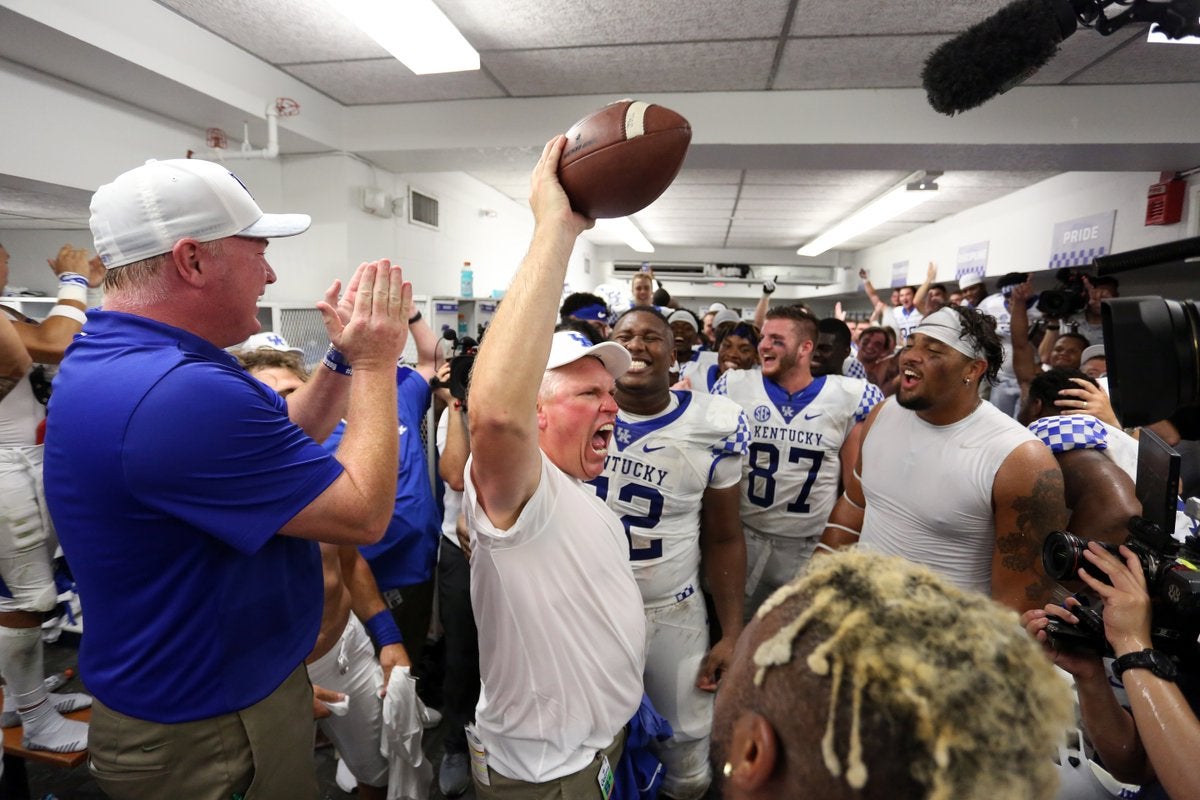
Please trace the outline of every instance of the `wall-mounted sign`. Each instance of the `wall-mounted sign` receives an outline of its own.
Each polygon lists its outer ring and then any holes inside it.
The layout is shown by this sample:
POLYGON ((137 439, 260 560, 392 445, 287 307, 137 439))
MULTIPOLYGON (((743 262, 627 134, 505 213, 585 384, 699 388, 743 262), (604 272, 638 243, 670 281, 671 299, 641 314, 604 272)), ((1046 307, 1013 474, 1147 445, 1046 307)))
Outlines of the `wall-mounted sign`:
POLYGON ((908 281, 908 276, 909 260, 902 261, 893 263, 892 268, 891 286, 894 288, 907 285, 908 281))
POLYGON ((1116 209, 1058 223, 1054 226, 1050 258, 1047 265, 1049 269, 1090 265, 1095 257, 1109 253, 1111 249, 1116 209))
POLYGON ((986 273, 989 245, 988 241, 960 246, 958 252, 955 273, 955 279, 961 281, 963 277, 969 274, 977 275, 982 278, 986 273))

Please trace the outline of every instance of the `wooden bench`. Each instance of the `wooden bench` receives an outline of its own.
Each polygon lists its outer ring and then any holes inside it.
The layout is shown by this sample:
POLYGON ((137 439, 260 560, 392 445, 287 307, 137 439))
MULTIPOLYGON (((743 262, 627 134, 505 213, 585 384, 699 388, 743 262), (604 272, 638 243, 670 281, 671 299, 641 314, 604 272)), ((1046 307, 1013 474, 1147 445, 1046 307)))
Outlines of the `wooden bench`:
MULTIPOLYGON (((65 753, 26 749, 22 745, 23 729, 20 726, 3 730, 4 764, 4 773, 0 781, 0 796, 14 800, 29 800, 30 794, 26 769, 26 760, 64 769, 70 769, 85 763, 87 758, 87 750, 65 753)), ((87 708, 64 715, 67 719, 90 722, 91 709, 87 708)))

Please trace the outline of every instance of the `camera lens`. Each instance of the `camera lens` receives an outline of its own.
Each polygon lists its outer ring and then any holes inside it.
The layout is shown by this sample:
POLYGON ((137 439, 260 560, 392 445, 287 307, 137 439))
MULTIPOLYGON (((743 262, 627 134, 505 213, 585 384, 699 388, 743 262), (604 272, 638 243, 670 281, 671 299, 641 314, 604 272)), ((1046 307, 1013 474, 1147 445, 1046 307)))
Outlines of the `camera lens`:
POLYGON ((1087 545, 1085 540, 1065 531, 1056 531, 1049 534, 1044 541, 1042 553, 1043 566, 1048 576, 1056 580, 1077 578, 1079 568, 1085 564, 1082 554, 1087 545))

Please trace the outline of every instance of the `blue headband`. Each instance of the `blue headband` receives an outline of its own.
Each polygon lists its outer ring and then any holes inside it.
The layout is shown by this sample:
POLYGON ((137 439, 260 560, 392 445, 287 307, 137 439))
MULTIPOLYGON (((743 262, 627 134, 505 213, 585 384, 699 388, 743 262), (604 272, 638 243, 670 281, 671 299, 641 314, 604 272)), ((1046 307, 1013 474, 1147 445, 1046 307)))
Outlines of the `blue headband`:
POLYGON ((594 304, 582 307, 571 313, 570 316, 581 320, 592 321, 606 321, 608 317, 608 312, 604 305, 594 304))

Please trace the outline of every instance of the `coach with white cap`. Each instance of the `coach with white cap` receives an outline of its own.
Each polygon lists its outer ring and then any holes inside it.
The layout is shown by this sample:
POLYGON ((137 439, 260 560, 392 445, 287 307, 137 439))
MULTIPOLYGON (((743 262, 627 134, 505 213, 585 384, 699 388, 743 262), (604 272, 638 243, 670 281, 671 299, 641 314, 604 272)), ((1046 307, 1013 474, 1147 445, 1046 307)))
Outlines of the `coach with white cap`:
POLYGON ((322 613, 321 563, 316 542, 366 544, 379 539, 391 516, 396 476, 395 365, 406 340, 412 288, 387 260, 361 265, 341 299, 336 281, 319 305, 332 343, 323 368, 287 401, 247 374, 225 350, 258 331, 257 299, 276 276, 264 255, 269 239, 306 231, 309 216, 263 214, 242 183, 225 166, 198 160, 150 161, 101 187, 92 198, 90 221, 97 251, 107 270, 104 310, 90 314, 82 335, 69 347, 55 385, 44 460, 48 505, 88 610, 79 666, 95 701, 89 742, 91 772, 112 798, 316 798, 317 788, 312 757, 312 692, 302 663, 313 644, 322 613), (342 414, 348 399, 349 426, 337 454, 329 455, 310 435, 324 437, 342 414))
POLYGON ((472 455, 468 463, 462 507, 472 533, 471 596, 478 629, 482 688, 475 716, 478 741, 473 753, 477 798, 608 797, 623 746, 625 726, 640 705, 645 655, 645 623, 641 597, 628 562, 630 546, 620 519, 582 482, 600 476, 616 418, 615 379, 632 364, 628 350, 612 341, 594 345, 576 331, 553 332, 559 295, 573 244, 592 222, 572 212, 555 172, 565 139, 560 136, 548 144, 535 170, 530 204, 536 220, 531 246, 483 342, 473 369, 469 418, 472 455))

